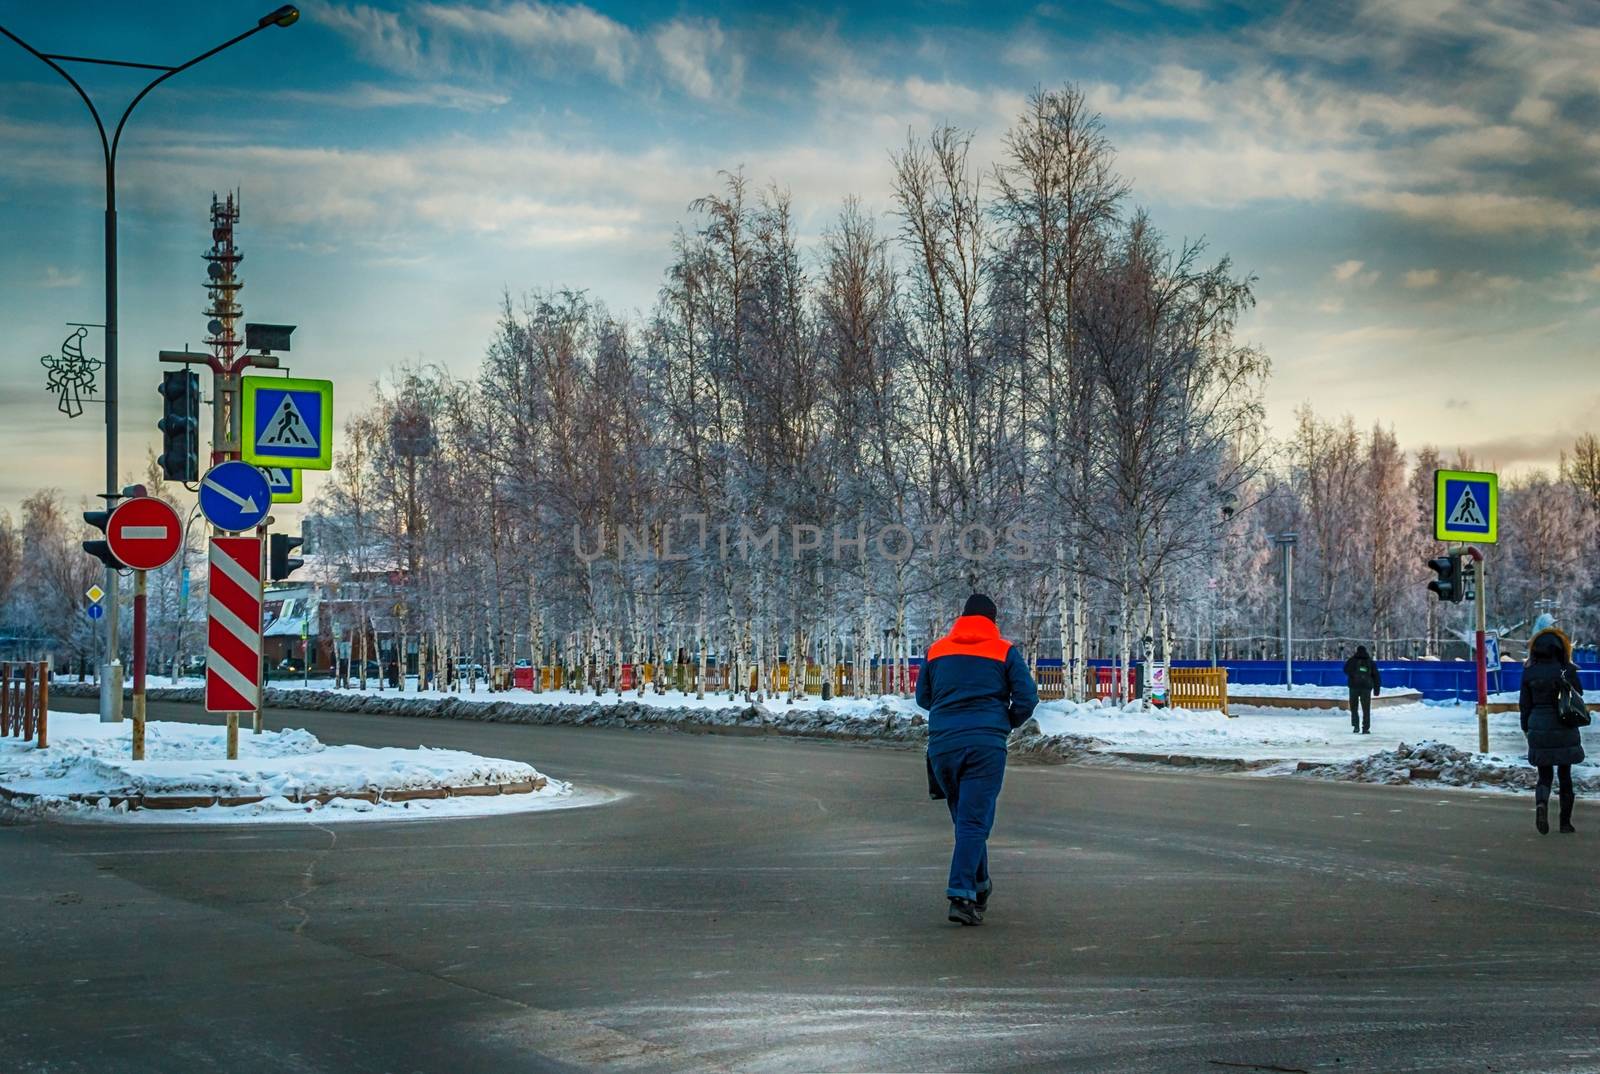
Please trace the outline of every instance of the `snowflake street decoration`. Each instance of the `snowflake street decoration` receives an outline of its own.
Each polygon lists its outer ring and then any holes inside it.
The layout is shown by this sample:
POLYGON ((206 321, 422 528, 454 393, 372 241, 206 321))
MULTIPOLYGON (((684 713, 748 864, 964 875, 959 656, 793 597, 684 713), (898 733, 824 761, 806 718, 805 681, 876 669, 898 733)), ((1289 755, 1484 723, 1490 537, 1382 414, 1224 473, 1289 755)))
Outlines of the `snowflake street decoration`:
POLYGON ((103 364, 100 360, 88 356, 83 352, 82 344, 88 333, 88 328, 80 327, 63 341, 60 358, 50 355, 41 356, 40 362, 47 372, 47 390, 59 393, 58 410, 71 418, 83 414, 82 393, 95 394, 95 374, 103 364))

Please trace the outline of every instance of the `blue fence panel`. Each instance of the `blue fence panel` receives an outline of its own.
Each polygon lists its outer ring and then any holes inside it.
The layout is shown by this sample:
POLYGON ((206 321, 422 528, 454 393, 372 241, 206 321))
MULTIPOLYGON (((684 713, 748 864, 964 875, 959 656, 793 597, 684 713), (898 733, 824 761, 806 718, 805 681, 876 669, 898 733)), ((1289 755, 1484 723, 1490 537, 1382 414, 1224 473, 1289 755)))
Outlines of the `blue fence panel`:
MULTIPOLYGON (((1476 700, 1476 668, 1471 661, 1379 660, 1378 666, 1386 688, 1416 690, 1429 700, 1476 700)), ((1284 685, 1284 662, 1225 660, 1218 663, 1227 669, 1230 688, 1254 685, 1284 685)), ((1342 660, 1332 661, 1297 661, 1293 667, 1296 684, 1343 687, 1347 684, 1342 660)), ((1506 662, 1498 669, 1490 668, 1488 686, 1490 694, 1520 690, 1523 666, 1520 662, 1506 662)), ((1600 664, 1581 661, 1578 666, 1585 691, 1600 691, 1600 664)), ((1173 661, 1172 667, 1211 667, 1210 661, 1173 661)), ((1058 668, 1064 663, 1058 658, 1040 658, 1036 665, 1042 668, 1058 668)), ((1118 661, 1097 659, 1087 662, 1091 668, 1118 666, 1118 661)), ((914 656, 908 662, 919 668, 923 659, 914 656)), ((873 669, 879 666, 879 661, 872 661, 873 669)))

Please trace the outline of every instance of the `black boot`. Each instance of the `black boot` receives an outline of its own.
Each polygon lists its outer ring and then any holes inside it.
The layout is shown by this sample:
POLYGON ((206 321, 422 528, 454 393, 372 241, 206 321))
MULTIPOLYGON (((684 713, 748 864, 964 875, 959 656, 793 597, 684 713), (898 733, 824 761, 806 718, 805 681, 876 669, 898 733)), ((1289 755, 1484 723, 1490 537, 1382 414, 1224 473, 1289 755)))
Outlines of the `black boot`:
POLYGON ((990 881, 990 887, 978 893, 975 901, 975 905, 980 915, 985 912, 992 892, 992 881, 990 881))
POLYGON ((967 926, 981 925, 983 919, 974 901, 963 898, 951 898, 947 919, 951 922, 967 926))
POLYGON ((1561 833, 1575 833, 1575 829, 1571 823, 1571 819, 1575 801, 1575 792, 1563 792, 1560 796, 1560 813, 1559 817, 1560 829, 1561 833))
POLYGON ((1540 834, 1548 834, 1549 829, 1548 818, 1548 804, 1547 800, 1541 800, 1536 802, 1536 828, 1540 834))

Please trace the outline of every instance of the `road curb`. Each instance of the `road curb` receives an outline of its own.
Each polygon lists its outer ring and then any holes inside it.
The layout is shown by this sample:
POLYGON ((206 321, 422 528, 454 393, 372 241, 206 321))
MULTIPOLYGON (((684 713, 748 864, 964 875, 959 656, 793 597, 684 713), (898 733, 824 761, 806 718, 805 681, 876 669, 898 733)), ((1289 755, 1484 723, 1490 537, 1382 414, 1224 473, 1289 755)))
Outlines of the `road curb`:
MULTIPOLYGON (((15 790, 0 784, 0 799, 10 802, 30 803, 44 800, 93 805, 104 801, 113 809, 125 807, 129 810, 181 810, 195 808, 230 808, 259 804, 273 795, 247 795, 235 796, 210 794, 174 795, 70 793, 63 795, 47 795, 15 790)), ((450 798, 529 794, 542 790, 549 782, 541 776, 533 780, 502 784, 483 784, 441 787, 388 789, 370 788, 285 795, 280 796, 293 803, 325 805, 336 799, 365 801, 373 804, 419 800, 441 800, 450 798)))

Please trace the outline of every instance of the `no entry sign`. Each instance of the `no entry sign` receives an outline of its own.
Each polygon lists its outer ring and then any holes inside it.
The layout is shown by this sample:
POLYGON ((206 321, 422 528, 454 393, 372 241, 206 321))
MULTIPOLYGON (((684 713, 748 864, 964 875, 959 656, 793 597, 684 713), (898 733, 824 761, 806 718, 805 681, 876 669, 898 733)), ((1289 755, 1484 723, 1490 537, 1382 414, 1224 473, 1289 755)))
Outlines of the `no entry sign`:
POLYGON ((152 497, 136 497, 124 501, 113 510, 106 526, 107 543, 115 558, 130 569, 149 571, 163 567, 175 557, 182 542, 183 526, 176 510, 165 501, 152 497))

